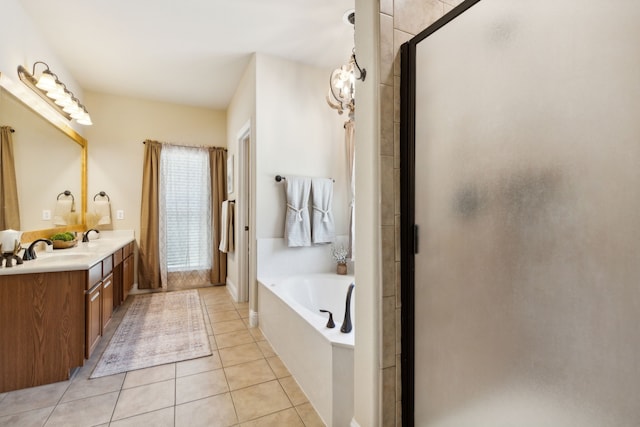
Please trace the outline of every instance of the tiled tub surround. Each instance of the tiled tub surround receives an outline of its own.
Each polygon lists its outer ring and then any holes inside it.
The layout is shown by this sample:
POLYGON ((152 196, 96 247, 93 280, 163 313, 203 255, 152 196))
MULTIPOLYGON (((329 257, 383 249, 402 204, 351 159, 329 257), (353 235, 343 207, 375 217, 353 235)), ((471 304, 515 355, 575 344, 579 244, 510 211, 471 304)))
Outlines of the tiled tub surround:
POLYGON ((127 304, 117 311, 96 351, 71 380, 7 393, 0 393, 0 426, 141 426, 244 426, 284 426, 315 427, 324 425, 287 369, 258 329, 248 327, 248 305, 234 303, 224 287, 199 288, 205 314, 205 319, 213 352, 212 356, 89 380, 89 376, 125 312, 127 304))
MULTIPOLYGON (((258 310, 260 317, 260 328, 282 360, 292 373, 325 423, 331 427, 341 427, 350 425, 353 414, 353 393, 354 388, 353 363, 354 331, 347 334, 339 332, 344 317, 346 296, 348 287, 354 280, 354 276, 341 276, 334 274, 308 274, 287 277, 283 279, 259 277, 258 294, 258 310), (326 328, 328 315, 319 313, 319 309, 330 310, 334 314, 335 329, 326 328)), ((355 318, 354 306, 356 292, 353 291, 351 303, 351 319, 355 318)))

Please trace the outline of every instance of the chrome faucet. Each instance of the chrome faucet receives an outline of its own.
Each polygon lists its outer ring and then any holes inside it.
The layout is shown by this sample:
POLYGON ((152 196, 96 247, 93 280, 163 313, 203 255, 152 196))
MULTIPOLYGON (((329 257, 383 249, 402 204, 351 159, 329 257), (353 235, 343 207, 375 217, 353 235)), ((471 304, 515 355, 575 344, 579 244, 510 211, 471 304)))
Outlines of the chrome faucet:
POLYGON ((33 260, 37 258, 37 257, 35 249, 35 245, 40 242, 43 242, 50 246, 54 243, 51 240, 47 239, 37 239, 31 243, 27 249, 25 249, 22 260, 23 259, 24 261, 33 260))
POLYGON ((92 228, 92 229, 87 230, 83 235, 82 242, 89 242, 89 240, 88 236, 91 231, 95 231, 96 233, 100 233, 100 231, 92 228))
POLYGON ((355 283, 351 283, 349 286, 346 298, 345 309, 345 314, 343 322, 340 331, 343 333, 347 333, 351 332, 352 328, 351 316, 350 312, 351 298, 353 290, 355 286, 355 283))

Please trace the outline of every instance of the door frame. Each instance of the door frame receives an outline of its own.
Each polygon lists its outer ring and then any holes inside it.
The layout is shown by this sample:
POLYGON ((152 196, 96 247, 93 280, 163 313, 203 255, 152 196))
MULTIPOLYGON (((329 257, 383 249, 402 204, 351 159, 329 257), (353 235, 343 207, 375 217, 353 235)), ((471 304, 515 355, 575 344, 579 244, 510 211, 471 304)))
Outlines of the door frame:
POLYGON ((240 130, 237 135, 238 151, 239 155, 237 215, 238 223, 237 231, 238 241, 237 249, 238 269, 238 282, 237 286, 238 292, 237 298, 239 302, 249 302, 250 290, 249 284, 251 276, 251 269, 254 264, 251 259, 253 255, 251 244, 254 228, 252 222, 252 199, 253 190, 252 179, 253 173, 251 157, 252 156, 251 149, 251 123, 249 120, 240 130))

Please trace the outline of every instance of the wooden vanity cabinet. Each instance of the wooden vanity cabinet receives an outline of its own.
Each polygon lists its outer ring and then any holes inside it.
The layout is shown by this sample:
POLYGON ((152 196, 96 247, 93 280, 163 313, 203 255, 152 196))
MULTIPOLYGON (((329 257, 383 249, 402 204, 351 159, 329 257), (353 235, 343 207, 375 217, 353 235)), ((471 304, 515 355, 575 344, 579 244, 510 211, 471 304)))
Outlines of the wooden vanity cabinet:
POLYGON ((85 322, 85 358, 89 358, 97 345, 102 334, 102 283, 100 282, 87 292, 85 298, 86 298, 85 307, 86 311, 85 322))
POLYGON ((86 278, 86 271, 67 271, 12 275, 0 275, 0 393, 50 383, 67 380, 71 369, 84 364, 85 302, 84 297, 86 278))
POLYGON ((134 243, 132 242, 120 249, 113 254, 113 278, 114 288, 113 293, 114 297, 113 302, 114 309, 124 302, 133 286, 134 280, 134 243))
POLYGON ((85 358, 89 358, 103 334, 105 328, 111 319, 113 311, 113 255, 109 255, 88 270, 87 275, 85 298, 85 358))

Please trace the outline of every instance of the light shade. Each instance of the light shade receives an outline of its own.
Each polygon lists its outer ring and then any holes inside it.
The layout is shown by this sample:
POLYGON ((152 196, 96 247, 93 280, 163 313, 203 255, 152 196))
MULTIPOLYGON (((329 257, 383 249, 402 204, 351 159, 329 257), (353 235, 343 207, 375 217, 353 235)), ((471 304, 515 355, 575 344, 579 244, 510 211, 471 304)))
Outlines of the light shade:
POLYGON ((44 70, 35 86, 45 91, 50 91, 56 89, 56 77, 48 70, 44 70))

